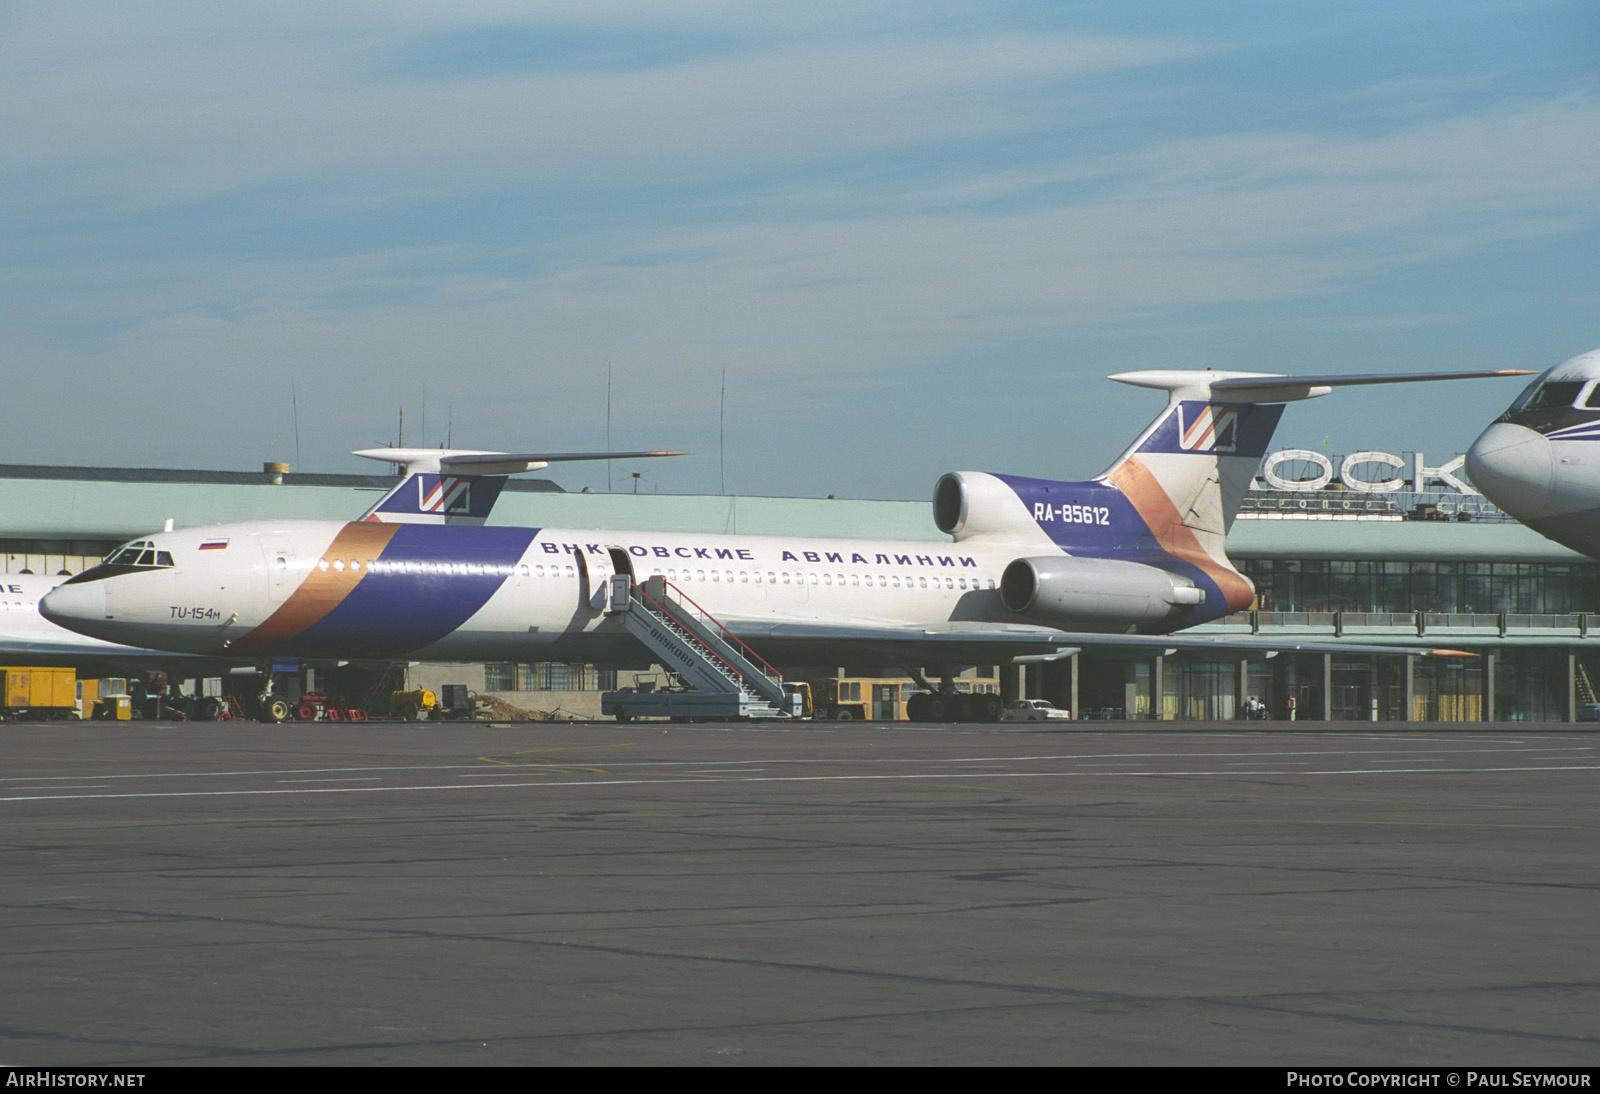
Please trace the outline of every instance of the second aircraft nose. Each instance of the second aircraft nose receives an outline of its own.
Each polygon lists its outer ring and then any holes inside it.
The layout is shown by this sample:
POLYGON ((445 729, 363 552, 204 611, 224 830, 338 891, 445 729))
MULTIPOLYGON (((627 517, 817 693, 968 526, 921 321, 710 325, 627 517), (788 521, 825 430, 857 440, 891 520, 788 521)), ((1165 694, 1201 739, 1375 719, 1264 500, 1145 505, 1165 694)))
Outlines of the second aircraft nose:
POLYGON ((1553 488, 1554 465, 1549 440, 1544 436, 1523 426, 1506 423, 1492 424, 1473 444, 1466 455, 1466 467, 1473 484, 1494 504, 1513 517, 1523 520, 1544 516, 1553 488))
POLYGON ((65 584, 56 588, 44 596, 39 604, 40 614, 53 623, 71 629, 80 629, 86 625, 104 624, 107 617, 107 599, 103 581, 78 584, 65 584))

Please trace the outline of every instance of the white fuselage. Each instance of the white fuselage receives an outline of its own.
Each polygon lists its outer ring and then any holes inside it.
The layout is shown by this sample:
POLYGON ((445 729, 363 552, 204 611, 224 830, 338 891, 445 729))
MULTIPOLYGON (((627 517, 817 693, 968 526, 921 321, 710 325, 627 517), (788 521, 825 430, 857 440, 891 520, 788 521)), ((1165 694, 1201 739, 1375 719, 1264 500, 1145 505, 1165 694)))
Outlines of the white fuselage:
POLYGON ((793 539, 726 535, 291 521, 180 530, 149 537, 170 564, 65 585, 50 598, 45 609, 52 618, 99 637, 168 649, 235 656, 382 657, 447 660, 550 660, 637 661, 641 649, 617 621, 604 613, 601 593, 613 572, 626 572, 639 581, 660 574, 705 611, 736 629, 741 622, 838 622, 899 625, 969 620, 1027 621, 1004 609, 996 586, 1006 565, 1022 555, 1062 555, 1044 536, 940 542, 793 539))

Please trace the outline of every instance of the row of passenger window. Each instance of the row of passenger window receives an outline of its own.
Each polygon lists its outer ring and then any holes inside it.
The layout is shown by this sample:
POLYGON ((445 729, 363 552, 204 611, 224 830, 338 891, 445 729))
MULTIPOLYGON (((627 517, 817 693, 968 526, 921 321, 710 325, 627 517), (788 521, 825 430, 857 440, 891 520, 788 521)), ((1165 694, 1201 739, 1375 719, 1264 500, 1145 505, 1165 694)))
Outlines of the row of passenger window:
MULTIPOLYGON (((443 562, 404 560, 387 561, 383 560, 333 559, 322 558, 316 565, 322 571, 381 574, 413 574, 489 576, 510 577, 517 569, 510 564, 475 562, 443 562)), ((280 569, 287 568, 287 557, 279 556, 276 562, 280 569)), ((529 567, 525 564, 520 567, 523 576, 528 576, 529 567)))
MULTIPOLYGON (((750 584, 834 586, 896 588, 944 588, 950 590, 976 590, 984 588, 983 580, 978 578, 921 575, 841 574, 808 572, 738 571, 677 570, 672 568, 652 571, 652 576, 664 576, 668 582, 712 582, 750 584)), ((986 588, 995 589, 995 581, 989 580, 986 588)))
MULTIPOLYGON (((995 581, 963 576, 874 574, 844 574, 804 572, 683 569, 652 570, 652 576, 664 576, 668 582, 703 582, 733 584, 809 585, 893 588, 941 588, 960 591, 996 588, 995 581)), ((383 574, 425 574, 511 577, 515 574, 525 577, 576 577, 576 567, 571 564, 520 564, 514 567, 509 564, 468 562, 395 561, 323 558, 317 563, 320 571, 383 574)), ((286 566, 286 559, 280 557, 279 566, 286 566)))

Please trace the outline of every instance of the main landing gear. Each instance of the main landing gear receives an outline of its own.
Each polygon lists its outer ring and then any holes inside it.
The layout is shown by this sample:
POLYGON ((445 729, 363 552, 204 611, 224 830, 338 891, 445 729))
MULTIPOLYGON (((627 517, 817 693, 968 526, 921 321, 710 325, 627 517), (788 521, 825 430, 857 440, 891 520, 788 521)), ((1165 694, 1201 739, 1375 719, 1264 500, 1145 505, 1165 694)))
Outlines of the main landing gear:
POLYGON ((924 690, 913 695, 907 700, 906 713, 908 720, 915 722, 960 723, 999 722, 1004 708, 1001 696, 994 693, 959 693, 955 691, 951 671, 947 670, 937 688, 932 685, 918 671, 908 671, 912 678, 924 690))
POLYGON ((908 698, 906 710, 909 721, 947 723, 998 722, 1004 709, 1001 697, 995 694, 971 694, 936 692, 920 692, 908 698))

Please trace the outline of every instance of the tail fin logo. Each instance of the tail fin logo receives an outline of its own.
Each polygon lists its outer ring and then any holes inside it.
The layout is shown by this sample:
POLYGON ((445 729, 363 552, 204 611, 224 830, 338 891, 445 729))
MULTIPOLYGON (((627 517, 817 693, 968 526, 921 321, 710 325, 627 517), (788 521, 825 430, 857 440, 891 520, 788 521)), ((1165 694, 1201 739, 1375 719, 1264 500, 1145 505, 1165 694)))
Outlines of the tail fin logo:
POLYGON ((483 524, 489 515, 506 480, 506 476, 440 475, 429 472, 413 472, 402 480, 361 518, 367 521, 432 524, 483 524))
POLYGON ((1200 404, 1192 419, 1184 422, 1182 415, 1197 404, 1185 403, 1180 407, 1180 447, 1186 451, 1232 453, 1238 447, 1241 408, 1236 406, 1200 404))
POLYGON ((467 477, 441 476, 430 487, 426 480, 434 477, 426 475, 418 475, 419 511, 426 513, 469 513, 471 506, 471 479, 467 477))

